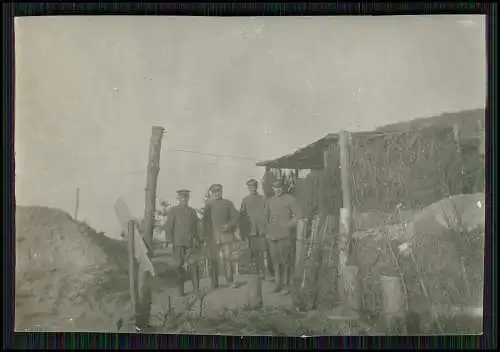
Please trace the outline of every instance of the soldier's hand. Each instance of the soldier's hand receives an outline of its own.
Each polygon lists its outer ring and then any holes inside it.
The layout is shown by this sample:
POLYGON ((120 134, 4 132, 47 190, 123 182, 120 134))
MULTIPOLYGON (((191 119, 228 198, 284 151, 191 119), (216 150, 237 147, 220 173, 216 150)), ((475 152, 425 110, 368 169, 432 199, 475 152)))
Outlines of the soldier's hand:
POLYGON ((228 225, 225 225, 221 226, 221 231, 225 232, 229 230, 230 228, 230 226, 228 225))

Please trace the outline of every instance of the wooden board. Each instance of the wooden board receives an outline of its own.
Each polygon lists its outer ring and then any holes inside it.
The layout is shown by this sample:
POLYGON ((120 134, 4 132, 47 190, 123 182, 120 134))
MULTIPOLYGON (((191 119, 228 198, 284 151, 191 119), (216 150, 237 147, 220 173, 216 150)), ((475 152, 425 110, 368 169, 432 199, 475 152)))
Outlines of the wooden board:
POLYGON ((124 231, 127 231, 129 221, 134 221, 136 225, 136 229, 134 239, 134 245, 135 257, 138 263, 139 267, 139 271, 144 270, 150 272, 152 276, 155 276, 155 272, 154 267, 148 255, 148 251, 145 242, 140 234, 140 230, 137 225, 137 219, 133 217, 127 205, 124 200, 120 197, 117 201, 115 205, 115 211, 119 221, 124 231))

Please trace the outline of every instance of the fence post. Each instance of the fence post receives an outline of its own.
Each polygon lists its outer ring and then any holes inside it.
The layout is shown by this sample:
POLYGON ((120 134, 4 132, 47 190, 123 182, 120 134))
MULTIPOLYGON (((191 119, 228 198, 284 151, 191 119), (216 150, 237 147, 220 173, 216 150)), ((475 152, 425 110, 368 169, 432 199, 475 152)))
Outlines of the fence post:
POLYGON ((352 192, 351 185, 352 175, 351 170, 350 147, 351 143, 350 138, 350 133, 346 131, 341 131, 339 135, 340 158, 341 172, 341 179, 343 199, 343 208, 341 209, 340 216, 339 255, 338 270, 339 268, 339 296, 340 300, 344 305, 356 310, 360 308, 360 297, 359 293, 354 291, 360 289, 357 273, 359 269, 352 265, 347 266, 348 259, 351 255, 352 212, 352 192))
POLYGON ((134 321, 137 314, 138 288, 137 285, 137 266, 135 256, 135 248, 134 244, 135 236, 135 225, 133 221, 129 221, 128 224, 127 239, 128 249, 129 271, 129 286, 132 308, 134 316, 134 321))

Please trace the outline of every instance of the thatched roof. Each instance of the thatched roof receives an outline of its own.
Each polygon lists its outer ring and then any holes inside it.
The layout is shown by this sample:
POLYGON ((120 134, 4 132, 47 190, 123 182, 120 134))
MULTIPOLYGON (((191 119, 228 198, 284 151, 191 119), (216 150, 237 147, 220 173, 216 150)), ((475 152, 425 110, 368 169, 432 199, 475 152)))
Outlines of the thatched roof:
MULTIPOLYGON (((446 113, 436 117, 415 119, 411 121, 383 126, 374 131, 364 132, 355 132, 351 133, 351 139, 363 139, 368 140, 386 137, 389 134, 399 135, 428 128, 439 129, 448 129, 457 124, 460 128, 462 132, 461 138, 465 140, 477 138, 477 126, 479 121, 484 121, 485 112, 484 109, 479 109, 452 113, 446 113)), ((294 152, 278 158, 257 163, 256 165, 269 168, 290 169, 323 169, 323 153, 329 146, 338 142, 339 137, 339 133, 330 133, 313 143, 301 148, 294 152)))

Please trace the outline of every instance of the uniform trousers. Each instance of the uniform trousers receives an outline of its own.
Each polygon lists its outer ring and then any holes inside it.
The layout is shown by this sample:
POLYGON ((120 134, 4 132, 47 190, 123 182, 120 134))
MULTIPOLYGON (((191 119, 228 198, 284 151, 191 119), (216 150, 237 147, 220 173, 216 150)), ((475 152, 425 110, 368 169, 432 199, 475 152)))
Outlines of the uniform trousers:
POLYGON ((191 249, 183 246, 174 246, 174 254, 176 261, 177 265, 178 285, 178 290, 180 295, 184 295, 184 285, 186 278, 190 276, 193 286, 195 292, 198 292, 199 288, 199 282, 200 278, 199 269, 198 263, 190 261, 189 258, 191 253, 191 249), (185 267, 187 267, 187 271, 186 273, 185 267))

